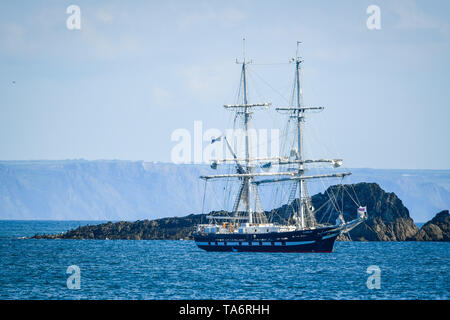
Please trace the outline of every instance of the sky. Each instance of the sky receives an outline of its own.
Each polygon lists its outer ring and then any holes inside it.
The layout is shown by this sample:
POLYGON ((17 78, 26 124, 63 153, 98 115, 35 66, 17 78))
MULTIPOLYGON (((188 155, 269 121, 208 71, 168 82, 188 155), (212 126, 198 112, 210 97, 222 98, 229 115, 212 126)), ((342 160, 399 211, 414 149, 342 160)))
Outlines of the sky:
MULTIPOLYGON (((305 105, 324 106, 325 111, 308 117, 305 132, 312 155, 343 158, 347 167, 394 169, 450 169, 449 129, 450 30, 449 1, 229 1, 5 1, 0 1, 0 160, 115 159, 171 162, 171 150, 177 145, 171 138, 174 131, 183 127, 193 133, 194 121, 202 120, 203 128, 227 129, 234 118, 222 105, 234 103, 241 68, 234 61, 243 57, 242 38, 246 38, 246 57, 254 62, 249 67, 249 102, 271 101, 273 107, 287 106, 294 73, 293 65, 287 62, 295 55, 297 41, 302 41, 299 54, 304 59, 302 73, 302 94, 305 105), (80 30, 69 30, 66 23, 70 15, 66 11, 70 5, 78 5, 81 11, 80 30), (380 29, 368 29, 366 22, 370 15, 366 11, 371 4, 380 7, 380 29)), ((260 128, 276 127, 284 120, 271 111, 261 116, 255 114, 253 121, 261 120, 260 128)))

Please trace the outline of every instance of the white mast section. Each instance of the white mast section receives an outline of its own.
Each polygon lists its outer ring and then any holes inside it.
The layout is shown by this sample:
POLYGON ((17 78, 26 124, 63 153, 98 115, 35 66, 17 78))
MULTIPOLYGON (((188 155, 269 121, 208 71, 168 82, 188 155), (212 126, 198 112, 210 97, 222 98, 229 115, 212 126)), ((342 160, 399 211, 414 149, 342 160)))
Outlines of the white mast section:
POLYGON ((272 103, 256 103, 250 104, 246 103, 248 104, 244 104, 228 105, 224 105, 224 107, 228 109, 237 108, 245 108, 260 107, 264 107, 268 108, 271 104, 272 103))
POLYGON ((344 172, 342 173, 325 174, 306 176, 305 175, 299 176, 295 176, 284 178, 279 178, 263 180, 256 181, 252 182, 257 185, 261 184, 279 182, 290 181, 297 180, 301 181, 302 180, 316 179, 325 178, 344 177, 352 174, 349 172, 344 172))
POLYGON ((275 109, 278 111, 298 111, 302 112, 312 110, 322 110, 325 108, 323 107, 280 107, 275 109))
POLYGON ((343 159, 315 159, 307 160, 309 159, 303 160, 285 160, 285 161, 281 159, 280 161, 279 159, 279 164, 281 165, 295 163, 309 164, 310 163, 330 163, 332 166, 337 167, 341 166, 342 164, 343 159))
POLYGON ((230 174, 220 174, 216 175, 200 176, 201 179, 205 179, 206 180, 210 179, 223 178, 237 177, 238 178, 252 178, 260 176, 279 176, 283 175, 288 176, 294 176, 298 173, 291 171, 293 172, 282 172, 266 173, 262 172, 258 173, 230 174))
MULTIPOLYGON (((341 166, 343 161, 342 159, 313 159, 295 160, 291 160, 286 157, 257 157, 249 159, 252 161, 269 161, 272 163, 273 160, 275 165, 283 165, 295 163, 301 163, 305 164, 314 163, 329 163, 335 167, 341 166)), ((216 160, 211 160, 211 164, 219 164, 229 162, 234 162, 238 163, 246 160, 245 158, 239 158, 228 158, 216 160)))
MULTIPOLYGON (((287 172, 282 172, 266 173, 262 172, 258 173, 231 174, 222 174, 216 175, 200 176, 200 178, 207 180, 209 179, 226 178, 234 177, 239 178, 249 178, 269 176, 286 176, 295 177, 295 179, 307 179, 320 178, 341 177, 346 176, 352 174, 349 172, 338 173, 328 174, 323 174, 308 176, 298 176, 298 173, 294 171, 289 171, 287 172)), ((256 181, 252 183, 258 184, 262 183, 262 181, 256 181)), ((274 182, 283 181, 281 180, 274 180, 274 182)), ((289 178, 285 180, 292 180, 292 178, 289 178)))

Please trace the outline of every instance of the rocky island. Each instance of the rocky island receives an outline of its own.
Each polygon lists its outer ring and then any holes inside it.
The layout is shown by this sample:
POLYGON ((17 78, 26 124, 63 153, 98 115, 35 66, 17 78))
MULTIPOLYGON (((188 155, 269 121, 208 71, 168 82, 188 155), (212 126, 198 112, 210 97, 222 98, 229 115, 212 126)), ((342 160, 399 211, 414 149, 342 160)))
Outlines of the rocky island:
MULTIPOLYGON (((450 220, 448 210, 441 212, 419 230, 410 217, 409 212, 400 199, 393 193, 385 192, 377 183, 359 183, 347 186, 353 188, 360 203, 367 207, 369 217, 367 221, 354 229, 348 235, 342 236, 338 240, 349 241, 441 241, 449 241, 450 220)), ((184 217, 175 217, 150 220, 140 220, 133 222, 122 221, 82 226, 61 234, 45 235, 34 235, 34 239, 97 239, 152 240, 177 240, 181 239, 190 240, 196 224, 204 222, 206 214, 192 214, 184 217)), ((344 216, 345 220, 353 219, 356 215, 357 206, 348 193, 343 193, 341 200, 345 212, 344 216)), ((312 198, 313 207, 320 208, 328 199, 326 194, 332 192, 337 193, 338 186, 331 186, 323 193, 316 194, 312 198)), ((315 218, 319 222, 329 221, 334 222, 338 214, 335 209, 319 211, 315 218)), ((284 206, 268 212, 274 222, 279 222, 289 218, 289 213, 284 206)), ((215 212, 214 214, 226 214, 226 212, 215 212)))
POLYGON ((407 240, 416 241, 450 241, 450 215, 448 210, 443 210, 437 214, 433 219, 423 225, 417 234, 407 240))

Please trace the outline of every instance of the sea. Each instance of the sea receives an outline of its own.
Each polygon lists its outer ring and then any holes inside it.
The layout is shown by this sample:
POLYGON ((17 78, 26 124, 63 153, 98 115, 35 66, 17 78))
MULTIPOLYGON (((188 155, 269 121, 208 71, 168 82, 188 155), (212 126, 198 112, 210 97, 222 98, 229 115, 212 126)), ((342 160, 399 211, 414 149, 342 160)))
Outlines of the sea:
POLYGON ((101 223, 98 221, 0 221, 0 299, 105 299, 109 300, 120 299, 132 300, 145 299, 277 299, 289 300, 294 299, 450 299, 450 243, 426 242, 336 242, 333 253, 209 253, 198 249, 193 241, 133 240, 39 240, 25 238, 38 233, 59 233, 83 225, 101 223))

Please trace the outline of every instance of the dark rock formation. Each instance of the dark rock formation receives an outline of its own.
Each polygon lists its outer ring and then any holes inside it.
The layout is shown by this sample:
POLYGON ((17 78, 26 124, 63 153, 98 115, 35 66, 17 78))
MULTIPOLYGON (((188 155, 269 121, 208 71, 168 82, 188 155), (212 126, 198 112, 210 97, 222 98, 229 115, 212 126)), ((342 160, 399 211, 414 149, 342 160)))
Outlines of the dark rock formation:
POLYGON ((407 240, 418 241, 450 241, 450 215, 448 210, 445 210, 438 213, 434 218, 423 225, 417 234, 407 240))
POLYGON ((168 240, 191 239, 191 235, 196 224, 200 223, 202 219, 206 215, 196 215, 192 214, 184 217, 177 217, 165 218, 154 220, 140 220, 133 222, 122 221, 114 223, 110 222, 97 225, 88 225, 79 227, 61 234, 53 235, 36 235, 32 238, 41 239, 99 239, 103 240, 107 239, 112 240, 120 239, 127 240, 151 240, 164 239, 168 240))
MULTIPOLYGON (((349 236, 344 236, 339 240, 374 241, 402 241, 414 236, 418 231, 409 215, 408 210, 394 193, 387 193, 374 183, 360 183, 352 185, 345 185, 345 189, 337 185, 329 188, 323 193, 316 194, 312 198, 312 204, 318 210, 315 219, 319 222, 329 222, 334 223, 339 213, 328 200, 330 195, 335 198, 340 207, 344 208, 344 217, 346 221, 356 218, 358 206, 355 202, 367 207, 369 218, 366 222, 351 231, 349 236)), ((154 220, 145 220, 133 222, 113 222, 92 226, 83 226, 59 235, 35 235, 34 238, 57 239, 134 239, 138 240, 163 239, 173 240, 178 239, 192 239, 192 233, 196 224, 206 222, 205 215, 192 215, 182 217, 165 218, 154 220)), ((267 213, 273 222, 280 222, 288 220, 292 210, 287 205, 267 213)), ((225 214, 225 212, 217 212, 213 214, 225 214)), ((291 205, 295 207, 295 202, 291 205)))

